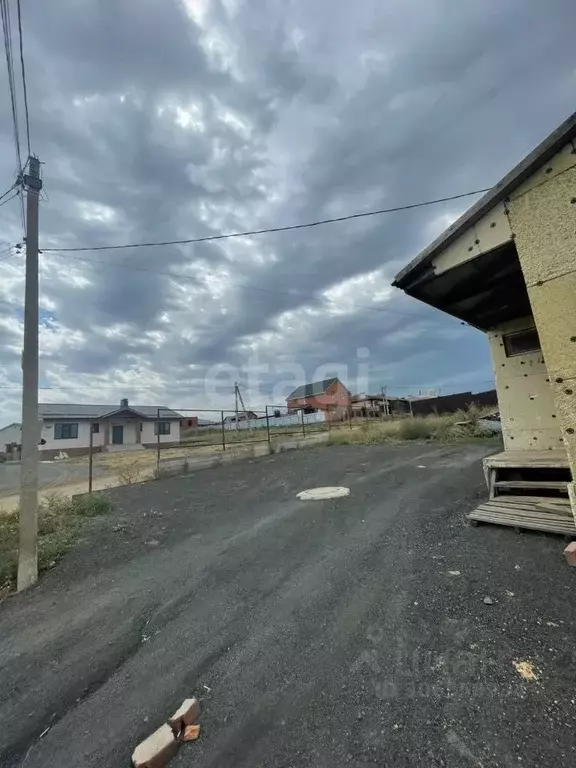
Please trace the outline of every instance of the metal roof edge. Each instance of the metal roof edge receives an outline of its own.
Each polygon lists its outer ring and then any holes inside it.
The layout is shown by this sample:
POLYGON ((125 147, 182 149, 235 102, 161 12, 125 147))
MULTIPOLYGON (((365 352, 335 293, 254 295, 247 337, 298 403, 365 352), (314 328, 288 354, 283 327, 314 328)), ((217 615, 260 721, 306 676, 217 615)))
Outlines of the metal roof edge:
MULTIPOLYGON (((323 394, 335 381, 339 381, 339 378, 337 376, 307 383, 299 386, 294 389, 286 399, 286 401, 298 398, 294 398, 295 393, 302 389, 305 390, 306 387, 312 387, 316 384, 324 384, 328 382, 322 391, 314 394, 323 394)), ((315 396, 313 395, 305 395, 305 394, 301 396, 315 396)))
POLYGON ((395 287, 403 288, 408 275, 425 267, 434 256, 453 242, 469 227, 476 223, 495 205, 502 201, 515 189, 536 172, 540 166, 552 157, 576 135, 576 112, 574 112, 531 152, 449 227, 396 275, 392 284, 395 287))

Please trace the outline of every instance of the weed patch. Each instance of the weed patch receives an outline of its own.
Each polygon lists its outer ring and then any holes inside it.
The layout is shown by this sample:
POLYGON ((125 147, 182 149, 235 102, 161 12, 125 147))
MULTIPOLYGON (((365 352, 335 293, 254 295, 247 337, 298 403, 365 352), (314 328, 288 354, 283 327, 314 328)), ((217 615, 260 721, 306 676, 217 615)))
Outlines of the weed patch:
MULTIPOLYGON (((83 520, 106 514, 112 509, 112 504, 104 496, 97 494, 88 495, 71 498, 57 494, 52 494, 41 501, 38 510, 38 552, 39 568, 41 572, 54 566, 72 545, 78 536, 83 520)), ((18 509, 12 514, 0 515, 0 595, 7 591, 15 585, 17 566, 18 542, 18 509)))
POLYGON ((351 430, 341 429, 331 435, 327 445, 341 445, 358 444, 365 445, 391 441, 428 440, 456 442, 484 441, 497 442, 501 440, 500 436, 489 437, 478 422, 486 412, 475 405, 465 411, 459 411, 453 414, 433 414, 423 417, 408 417, 382 421, 374 420, 355 427, 351 430))

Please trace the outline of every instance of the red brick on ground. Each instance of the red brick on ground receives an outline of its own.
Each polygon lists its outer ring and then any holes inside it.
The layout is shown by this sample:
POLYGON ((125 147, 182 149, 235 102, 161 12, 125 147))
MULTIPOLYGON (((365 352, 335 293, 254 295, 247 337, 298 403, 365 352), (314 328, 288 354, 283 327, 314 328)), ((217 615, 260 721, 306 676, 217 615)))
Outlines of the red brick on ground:
POLYGON ((187 726, 193 725, 200 715, 200 706, 198 700, 195 698, 187 698, 179 708, 170 718, 168 722, 175 735, 178 735, 187 726))
POLYGON ((564 550, 564 554, 568 565, 572 566, 576 566, 576 542, 571 542, 564 550))

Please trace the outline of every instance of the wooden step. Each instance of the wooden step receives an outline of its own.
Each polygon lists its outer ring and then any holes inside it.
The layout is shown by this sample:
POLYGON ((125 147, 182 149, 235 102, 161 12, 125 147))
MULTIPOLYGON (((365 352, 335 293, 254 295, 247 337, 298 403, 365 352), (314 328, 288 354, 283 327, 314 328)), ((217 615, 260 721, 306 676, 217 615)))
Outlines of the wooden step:
POLYGON ((547 451, 537 450, 521 450, 500 452, 487 457, 483 460, 484 466, 488 468, 560 468, 569 469, 570 467, 565 449, 556 449, 547 451))
POLYGON ((576 536, 576 526, 568 500, 561 499, 554 500, 544 497, 512 497, 506 498, 500 498, 486 502, 475 509, 468 515, 470 521, 491 523, 509 526, 517 528, 531 529, 576 536))
POLYGON ((567 493, 568 481, 551 481, 529 480, 497 480, 494 484, 496 488, 509 489, 559 490, 567 493))

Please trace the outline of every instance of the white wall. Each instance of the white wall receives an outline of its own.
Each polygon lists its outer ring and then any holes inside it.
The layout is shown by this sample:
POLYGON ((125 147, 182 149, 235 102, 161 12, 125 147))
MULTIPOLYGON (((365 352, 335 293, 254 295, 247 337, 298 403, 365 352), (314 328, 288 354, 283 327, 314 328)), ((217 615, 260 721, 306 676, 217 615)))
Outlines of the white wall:
MULTIPOLYGON (((273 416, 273 409, 269 414, 268 421, 271 429, 275 427, 298 426, 302 424, 302 416, 301 412, 289 414, 284 414, 277 418, 273 416)), ((245 420, 239 420, 238 425, 234 422, 225 422, 224 427, 225 431, 230 431, 252 429, 266 429, 267 425, 266 418, 262 418, 245 420)), ((318 411, 314 413, 304 414, 304 424, 308 424, 321 423, 327 420, 325 411, 318 411)), ((212 429, 215 427, 208 427, 212 429)))
POLYGON ((12 443, 21 444, 21 424, 17 424, 4 427, 5 428, 0 429, 0 451, 4 451, 6 444, 12 443))
MULTIPOLYGON (((64 423, 63 421, 49 420, 44 420, 41 433, 41 437, 47 442, 43 445, 39 446, 40 450, 61 450, 65 451, 72 448, 88 448, 90 443, 90 431, 92 422, 87 420, 80 420, 71 423, 78 423, 78 438, 74 439, 54 439, 54 425, 57 423, 64 423)), ((102 438, 102 434, 93 436, 95 439, 94 443, 96 446, 96 438, 102 438)))
MULTIPOLYGON (((54 439, 54 423, 65 423, 61 420, 44 420, 41 433, 41 438, 45 439, 46 443, 40 446, 40 450, 66 450, 74 448, 81 448, 88 449, 90 444, 90 431, 93 420, 68 420, 73 423, 78 423, 78 439, 54 439)), ((137 443, 137 431, 140 427, 140 421, 132 419, 111 419, 107 421, 99 421, 100 427, 99 432, 93 435, 93 447, 104 446, 106 426, 108 426, 108 444, 112 446, 112 425, 120 425, 124 426, 123 445, 129 445, 137 443)), ((142 421, 141 444, 157 443, 157 437, 154 433, 154 421, 142 421)), ((171 420, 170 435, 160 435, 160 443, 180 442, 180 429, 179 420, 171 420)))
MULTIPOLYGON (((180 424, 179 420, 175 420, 161 419, 161 421, 170 421, 170 434, 166 435, 160 435, 160 443, 171 443, 180 441, 180 424)), ((158 437, 155 433, 155 421, 144 421, 141 439, 141 443, 146 444, 157 443, 158 437)))

